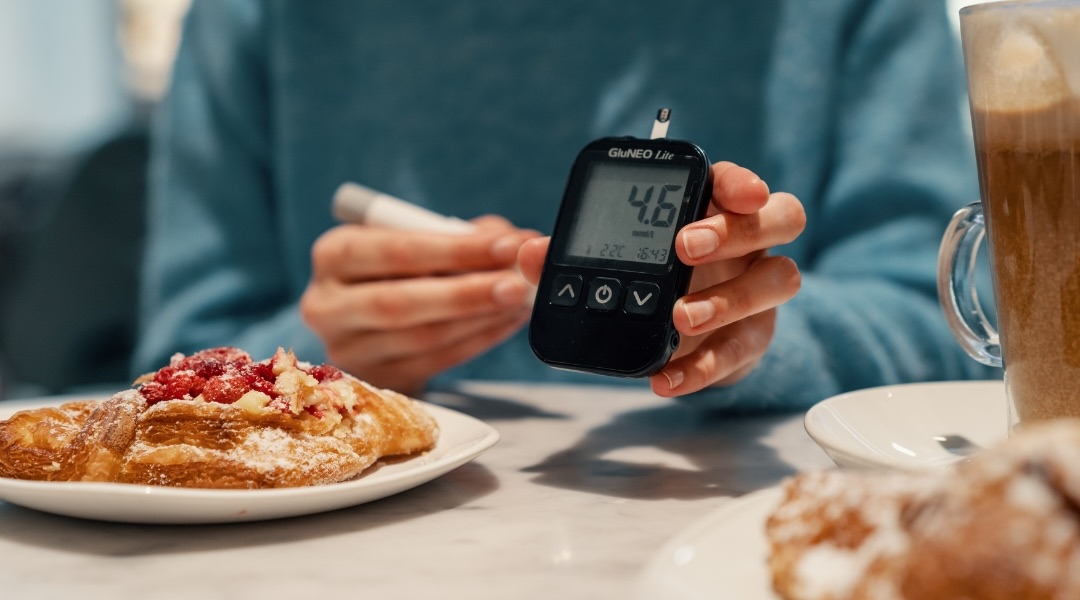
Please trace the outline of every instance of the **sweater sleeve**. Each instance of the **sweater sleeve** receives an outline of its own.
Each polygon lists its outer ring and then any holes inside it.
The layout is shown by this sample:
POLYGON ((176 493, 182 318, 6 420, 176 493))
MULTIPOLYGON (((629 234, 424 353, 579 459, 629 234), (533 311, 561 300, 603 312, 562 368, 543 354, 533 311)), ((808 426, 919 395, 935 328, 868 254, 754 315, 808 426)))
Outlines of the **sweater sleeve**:
POLYGON ((747 410, 807 407, 831 395, 859 388, 917 381, 994 377, 998 374, 965 356, 946 325, 936 296, 936 257, 940 241, 951 214, 962 205, 977 199, 975 169, 970 142, 962 120, 963 80, 957 44, 938 1, 868 2, 853 18, 846 44, 839 53, 831 127, 818 151, 824 153, 825 178, 804 202, 810 206, 800 267, 804 275, 802 288, 794 300, 780 307, 775 337, 761 365, 746 379, 732 387, 709 389, 684 398, 703 406, 747 410))
POLYGON ((272 138, 269 123, 264 27, 258 2, 243 0, 239 2, 196 2, 190 9, 173 73, 173 82, 168 99, 158 116, 152 157, 148 237, 141 282, 140 339, 132 367, 136 373, 156 369, 174 352, 190 352, 210 345, 231 344, 267 357, 278 344, 291 346, 304 357, 321 356, 322 351, 314 336, 304 328, 282 280, 282 251, 277 233, 270 162, 272 138))

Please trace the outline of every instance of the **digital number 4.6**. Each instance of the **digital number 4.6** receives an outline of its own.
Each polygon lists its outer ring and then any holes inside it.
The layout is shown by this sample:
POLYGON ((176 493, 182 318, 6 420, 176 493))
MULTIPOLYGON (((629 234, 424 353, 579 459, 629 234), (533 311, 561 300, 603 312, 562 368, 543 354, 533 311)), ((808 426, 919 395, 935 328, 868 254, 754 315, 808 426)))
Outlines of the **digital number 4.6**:
POLYGON ((640 208, 637 217, 638 222, 656 227, 670 227, 677 215, 678 204, 666 201, 669 192, 676 192, 682 189, 682 185, 664 184, 661 188, 657 204, 652 213, 651 218, 646 218, 650 201, 655 190, 656 186, 649 186, 645 191, 642 199, 637 198, 639 191, 637 184, 632 186, 628 199, 631 206, 640 208))

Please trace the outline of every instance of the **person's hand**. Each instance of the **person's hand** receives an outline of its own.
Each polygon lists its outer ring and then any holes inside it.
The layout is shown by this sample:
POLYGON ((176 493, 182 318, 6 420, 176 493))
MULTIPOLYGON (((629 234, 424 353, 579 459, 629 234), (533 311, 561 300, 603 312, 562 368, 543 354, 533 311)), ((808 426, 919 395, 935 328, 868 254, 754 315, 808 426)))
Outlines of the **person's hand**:
MULTIPOLYGON (((676 302, 673 312, 674 323, 681 336, 680 348, 662 371, 650 378, 651 389, 659 396, 669 397, 691 393, 709 386, 728 386, 747 376, 759 363, 773 338, 777 307, 794 296, 801 285, 801 275, 795 263, 787 257, 769 255, 768 248, 793 241, 805 227, 805 213, 798 199, 787 193, 770 193, 767 185, 751 171, 728 162, 712 165, 714 179, 711 206, 706 217, 683 228, 676 237, 675 245, 678 258, 684 263, 695 267, 688 294, 676 302)), ((518 259, 521 272, 534 286, 538 281, 550 238, 528 240, 522 247, 518 259)))
POLYGON ((331 363, 375 385, 414 395, 434 376, 497 345, 527 322, 533 290, 513 268, 521 242, 539 234, 518 229, 499 217, 485 217, 473 221, 480 227, 477 234, 451 235, 395 230, 350 224, 338 226, 321 235, 312 248, 312 277, 300 301, 301 317, 321 339, 331 363))

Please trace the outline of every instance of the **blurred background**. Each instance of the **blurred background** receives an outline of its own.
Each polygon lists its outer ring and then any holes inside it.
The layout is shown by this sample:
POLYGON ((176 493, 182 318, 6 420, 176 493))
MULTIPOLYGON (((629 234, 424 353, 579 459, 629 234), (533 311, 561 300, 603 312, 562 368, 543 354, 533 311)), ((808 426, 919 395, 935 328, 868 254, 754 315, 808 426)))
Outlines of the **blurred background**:
POLYGON ((129 380, 128 359, 135 333, 136 276, 142 240, 149 120, 164 91, 188 0, 0 0, 0 398, 72 392, 129 380))
MULTIPOLYGON (((0 0, 0 398, 83 392, 129 380, 128 359, 135 335, 137 270, 142 246, 149 121, 165 90, 189 0, 0 0)), ((956 11, 973 1, 944 0, 956 27, 956 11)))

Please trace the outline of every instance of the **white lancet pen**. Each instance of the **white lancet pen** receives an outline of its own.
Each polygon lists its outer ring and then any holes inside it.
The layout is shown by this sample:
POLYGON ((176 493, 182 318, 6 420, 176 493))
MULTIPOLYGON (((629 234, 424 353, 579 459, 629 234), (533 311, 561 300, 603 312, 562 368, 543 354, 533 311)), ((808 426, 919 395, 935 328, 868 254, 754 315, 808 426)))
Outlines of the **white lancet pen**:
MULTIPOLYGON (((454 217, 443 215, 395 197, 352 182, 346 182, 339 186, 334 195, 332 203, 332 211, 335 217, 342 222, 404 230, 457 235, 467 235, 478 231, 478 227, 473 223, 454 217)), ((534 299, 533 294, 528 294, 526 305, 532 306, 534 299)))
POLYGON ((443 215, 395 197, 352 182, 346 182, 341 185, 334 194, 332 207, 334 216, 341 221, 345 222, 397 229, 452 234, 465 234, 474 233, 477 229, 474 224, 457 218, 443 215))

